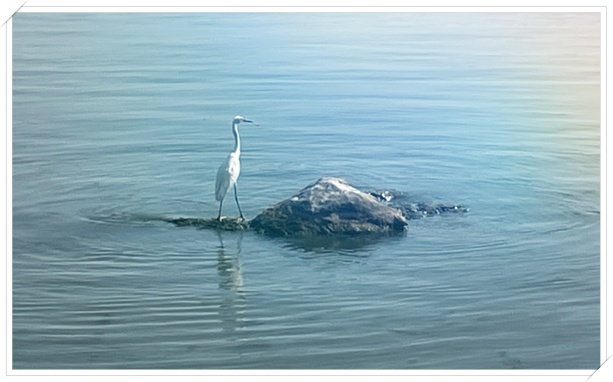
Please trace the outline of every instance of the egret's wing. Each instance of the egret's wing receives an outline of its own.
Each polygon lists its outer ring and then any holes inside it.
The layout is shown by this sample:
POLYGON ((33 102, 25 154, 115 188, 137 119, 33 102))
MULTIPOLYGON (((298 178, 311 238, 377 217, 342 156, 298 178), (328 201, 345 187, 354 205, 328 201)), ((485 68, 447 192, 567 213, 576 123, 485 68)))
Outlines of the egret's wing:
POLYGON ((226 160, 219 168, 217 174, 215 188, 215 197, 217 201, 221 201, 225 197, 226 193, 230 186, 230 179, 229 164, 226 160))
POLYGON ((217 174, 215 192, 216 200, 221 201, 225 196, 229 188, 235 184, 240 174, 240 153, 233 152, 229 155, 224 163, 220 167, 217 174))
POLYGON ((232 187, 237 181, 240 174, 240 158, 238 154, 231 153, 229 157, 228 164, 228 171, 230 178, 229 188, 230 187, 232 187))

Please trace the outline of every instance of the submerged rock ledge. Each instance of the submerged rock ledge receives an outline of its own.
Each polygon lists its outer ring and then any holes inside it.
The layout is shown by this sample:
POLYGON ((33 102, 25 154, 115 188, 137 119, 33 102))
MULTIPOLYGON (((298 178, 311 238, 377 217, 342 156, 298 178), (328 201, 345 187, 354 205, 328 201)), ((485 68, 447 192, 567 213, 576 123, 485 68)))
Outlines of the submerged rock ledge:
POLYGON ((178 218, 167 218, 163 220, 180 227, 184 227, 188 226, 203 229, 216 229, 230 231, 240 231, 249 229, 249 223, 243 219, 237 218, 229 218, 223 217, 220 221, 215 218, 185 218, 182 217, 178 218))

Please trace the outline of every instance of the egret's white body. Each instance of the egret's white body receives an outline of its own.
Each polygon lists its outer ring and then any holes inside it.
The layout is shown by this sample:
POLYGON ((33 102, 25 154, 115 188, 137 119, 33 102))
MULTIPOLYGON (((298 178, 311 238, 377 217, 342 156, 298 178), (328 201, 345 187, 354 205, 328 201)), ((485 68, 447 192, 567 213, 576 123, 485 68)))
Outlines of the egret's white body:
POLYGON ((235 145, 234 150, 230 153, 225 161, 220 166, 217 173, 215 188, 215 199, 220 202, 218 218, 220 221, 223 202, 228 190, 232 187, 234 190, 235 199, 241 218, 244 219, 238 200, 236 184, 240 173, 240 152, 241 154, 240 136, 238 131, 239 123, 244 122, 251 123, 252 121, 248 120, 241 116, 236 116, 233 121, 232 126, 232 130, 235 140, 235 145))

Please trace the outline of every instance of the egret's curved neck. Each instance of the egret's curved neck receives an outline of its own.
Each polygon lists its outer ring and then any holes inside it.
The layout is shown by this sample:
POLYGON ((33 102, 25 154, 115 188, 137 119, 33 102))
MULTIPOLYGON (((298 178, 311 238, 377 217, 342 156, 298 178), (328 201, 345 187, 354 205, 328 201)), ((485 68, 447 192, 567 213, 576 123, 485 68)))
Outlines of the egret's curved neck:
POLYGON ((240 136, 238 130, 238 123, 233 123, 232 131, 235 139, 235 146, 233 152, 239 154, 240 154, 240 147, 241 149, 240 140, 240 136))

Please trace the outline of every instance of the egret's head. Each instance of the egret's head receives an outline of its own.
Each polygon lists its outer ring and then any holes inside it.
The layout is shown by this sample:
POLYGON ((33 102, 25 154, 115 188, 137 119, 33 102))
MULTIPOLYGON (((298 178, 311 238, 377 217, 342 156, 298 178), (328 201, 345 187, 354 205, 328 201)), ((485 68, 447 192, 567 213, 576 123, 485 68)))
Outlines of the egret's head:
POLYGON ((239 116, 234 117, 233 123, 236 124, 238 124, 242 122, 251 123, 252 123, 252 121, 244 118, 244 117, 239 115, 239 116))

